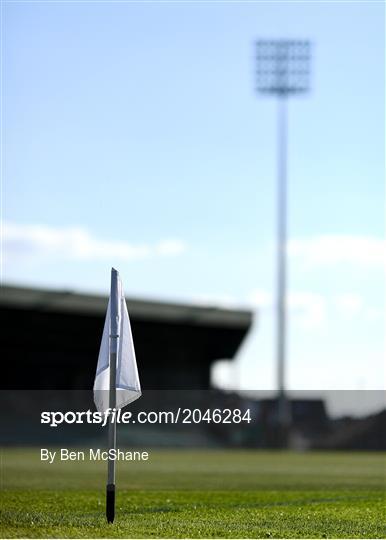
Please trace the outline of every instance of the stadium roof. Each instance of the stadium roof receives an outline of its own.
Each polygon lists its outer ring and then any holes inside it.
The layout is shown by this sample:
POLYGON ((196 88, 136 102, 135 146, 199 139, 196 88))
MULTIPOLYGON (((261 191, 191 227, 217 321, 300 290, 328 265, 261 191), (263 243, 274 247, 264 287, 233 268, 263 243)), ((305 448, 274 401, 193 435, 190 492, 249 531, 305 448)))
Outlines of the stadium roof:
MULTIPOLYGON (((178 323, 205 326, 217 326, 248 329, 252 321, 252 315, 251 311, 220 308, 208 306, 201 306, 127 298, 127 304, 130 315, 137 319, 178 323)), ((71 313, 100 316, 106 314, 107 296, 84 294, 67 290, 55 290, 31 288, 12 286, 1 286, 0 306, 49 312, 62 313, 71 313)))
MULTIPOLYGON (((17 388, 54 389, 86 389, 92 387, 102 330, 108 301, 106 296, 85 294, 74 292, 10 286, 3 286, 0 295, 0 314, 2 329, 0 348, 3 361, 7 366, 10 361, 21 367, 17 380, 17 388), (51 370, 54 361, 56 368, 51 370), (43 378, 38 373, 45 373, 43 378)), ((251 325, 252 315, 249 311, 166 303, 135 299, 127 300, 143 388, 150 389, 206 389, 210 387, 210 365, 217 360, 233 358, 251 325)), ((1 388, 16 388, 14 374, 10 371, 2 375, 1 388)))

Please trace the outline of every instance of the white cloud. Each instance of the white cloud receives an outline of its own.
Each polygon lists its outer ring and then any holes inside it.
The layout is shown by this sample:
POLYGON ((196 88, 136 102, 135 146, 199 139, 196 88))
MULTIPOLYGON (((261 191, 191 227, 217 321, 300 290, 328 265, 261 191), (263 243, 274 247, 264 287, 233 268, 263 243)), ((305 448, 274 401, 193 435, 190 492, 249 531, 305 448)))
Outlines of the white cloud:
POLYGON ((345 293, 337 296, 335 300, 335 304, 338 311, 342 316, 350 319, 358 315, 363 309, 364 304, 363 299, 361 296, 355 293, 345 293))
POLYGON ((177 255, 185 251, 185 245, 182 241, 174 239, 165 240, 160 242, 156 247, 156 251, 161 255, 177 255))
POLYGON ((80 227, 55 227, 44 225, 23 225, 10 222, 3 224, 3 248, 7 257, 55 257, 63 259, 88 260, 99 260, 110 259, 129 261, 151 258, 157 256, 170 256, 177 255, 185 251, 186 247, 182 241, 170 239, 162 240, 156 244, 139 244, 135 245, 124 241, 102 240, 91 234, 87 229, 80 227))
POLYGON ((299 259, 306 267, 324 266, 345 263, 363 267, 378 266, 385 265, 386 257, 386 244, 384 239, 371 236, 339 235, 321 235, 309 238, 291 240, 288 245, 288 253, 291 257, 299 259))
MULTIPOLYGON (((307 329, 322 327, 326 322, 328 317, 336 317, 337 315, 345 319, 351 320, 355 317, 360 317, 365 321, 373 322, 381 320, 384 316, 384 309, 367 305, 363 296, 355 292, 349 292, 336 295, 328 295, 307 291, 289 291, 287 297, 288 315, 289 319, 307 329)), ((248 296, 248 305, 254 307, 260 312, 265 309, 272 311, 275 309, 275 298, 269 291, 262 289, 255 289, 248 296)))
POLYGON ((385 310, 380 308, 372 307, 370 307, 365 310, 364 316, 365 314, 365 320, 371 323, 372 323, 378 322, 384 320, 385 314, 385 310))
POLYGON ((365 322, 375 323, 381 321, 384 317, 385 313, 384 308, 384 302, 377 306, 375 305, 369 305, 362 296, 356 293, 346 293, 335 297, 334 301, 334 305, 341 316, 347 319, 351 320, 355 317, 360 317, 365 322))
POLYGON ((290 312, 292 312, 293 316, 297 318, 300 324, 305 328, 311 329, 312 328, 317 328, 323 325, 326 319, 326 307, 327 303, 325 297, 320 294, 309 292, 294 292, 288 294, 288 304, 290 312))
MULTIPOLYGON (((288 293, 287 300, 287 305, 289 313, 289 317, 305 328, 314 328, 319 327, 324 324, 326 317, 327 303, 326 298, 322 295, 317 293, 302 291, 294 291, 288 293)), ((273 309, 275 301, 271 293, 262 289, 258 289, 251 292, 249 296, 249 302, 259 310, 266 308, 273 309)))
POLYGON ((204 307, 217 307, 225 309, 245 309, 245 303, 244 305, 240 302, 234 297, 230 295, 226 294, 212 295, 197 295, 189 299, 193 304, 204 307))
POLYGON ((270 293, 263 289, 255 289, 249 294, 248 299, 249 303, 256 307, 260 309, 266 308, 272 306, 272 296, 270 293))

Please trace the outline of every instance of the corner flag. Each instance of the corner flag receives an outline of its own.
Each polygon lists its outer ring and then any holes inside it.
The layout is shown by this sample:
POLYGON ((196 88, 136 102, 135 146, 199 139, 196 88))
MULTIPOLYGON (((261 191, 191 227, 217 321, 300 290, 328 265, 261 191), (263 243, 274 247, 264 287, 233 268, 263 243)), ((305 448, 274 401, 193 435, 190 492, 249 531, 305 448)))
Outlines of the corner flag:
MULTIPOLYGON (((122 284, 117 270, 111 269, 111 289, 98 360, 94 386, 94 399, 96 407, 99 412, 121 408, 141 397, 141 391, 131 330, 122 284)), ((115 462, 109 451, 108 468, 108 476, 106 490, 106 516, 109 523, 114 522, 115 512, 115 462)), ((108 424, 108 450, 116 449, 116 418, 114 414, 114 421, 108 424)))
POLYGON ((116 398, 115 408, 119 409, 141 397, 141 390, 137 367, 129 317, 127 309, 121 280, 118 272, 112 268, 111 279, 111 292, 107 310, 94 383, 94 401, 98 411, 105 412, 110 406, 110 354, 116 352, 116 378, 115 382, 116 398))

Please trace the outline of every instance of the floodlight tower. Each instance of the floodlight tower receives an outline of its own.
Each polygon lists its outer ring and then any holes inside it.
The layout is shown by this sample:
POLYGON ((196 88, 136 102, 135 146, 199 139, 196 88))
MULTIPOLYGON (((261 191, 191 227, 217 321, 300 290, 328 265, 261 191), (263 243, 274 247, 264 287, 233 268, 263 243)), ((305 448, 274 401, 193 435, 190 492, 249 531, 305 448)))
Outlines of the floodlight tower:
POLYGON ((277 224, 277 333, 276 339, 278 402, 278 414, 279 424, 282 429, 282 434, 287 434, 290 420, 290 412, 285 390, 286 326, 286 254, 287 232, 287 98, 292 95, 303 93, 309 91, 310 49, 310 41, 298 40, 281 40, 257 40, 257 91, 263 94, 276 96, 278 100, 278 135, 277 224))

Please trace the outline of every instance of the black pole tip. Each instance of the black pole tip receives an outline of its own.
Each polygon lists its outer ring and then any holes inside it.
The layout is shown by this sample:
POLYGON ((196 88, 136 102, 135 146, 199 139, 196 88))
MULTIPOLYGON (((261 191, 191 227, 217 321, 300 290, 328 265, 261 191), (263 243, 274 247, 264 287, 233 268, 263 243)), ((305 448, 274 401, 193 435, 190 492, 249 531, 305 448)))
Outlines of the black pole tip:
POLYGON ((113 484, 107 484, 106 489, 106 515, 107 521, 108 523, 112 523, 114 522, 115 512, 115 485, 113 484))

